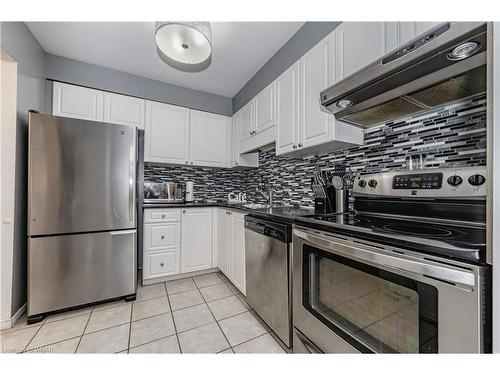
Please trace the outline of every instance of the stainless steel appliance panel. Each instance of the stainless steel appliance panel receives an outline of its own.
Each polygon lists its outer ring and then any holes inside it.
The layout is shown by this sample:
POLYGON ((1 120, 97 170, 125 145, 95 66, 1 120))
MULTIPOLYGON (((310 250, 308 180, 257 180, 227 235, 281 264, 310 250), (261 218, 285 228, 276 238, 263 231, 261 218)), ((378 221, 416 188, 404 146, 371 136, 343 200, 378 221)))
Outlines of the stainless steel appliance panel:
POLYGON ((289 244, 279 240, 248 229, 247 223, 245 233, 246 263, 246 297, 249 304, 256 312, 269 326, 283 342, 286 346, 291 347, 291 313, 289 280, 289 244))
MULTIPOLYGON (((437 306, 436 310, 429 310, 426 304, 433 302, 419 296, 416 300, 420 313, 416 317, 428 319, 422 311, 436 314, 432 319, 437 319, 437 342, 431 343, 430 347, 437 348, 438 353, 484 353, 484 330, 483 321, 484 291, 482 267, 451 261, 445 261, 441 258, 419 254, 396 248, 373 246, 368 242, 361 240, 354 241, 341 236, 300 227, 295 227, 293 241, 293 327, 323 353, 351 353, 359 350, 377 352, 385 347, 385 337, 380 337, 380 346, 369 348, 363 338, 366 334, 366 328, 354 332, 344 329, 349 326, 356 328, 356 322, 349 321, 347 325, 343 327, 335 322, 325 325, 326 319, 319 319, 326 311, 311 312, 305 305, 306 297, 316 286, 305 283, 308 278, 305 273, 312 272, 305 263, 304 249, 308 247, 316 249, 326 257, 330 254, 360 264, 377 268, 381 273, 390 272, 397 280, 398 276, 418 282, 425 289, 437 289, 437 306)), ((334 292, 330 291, 328 295, 334 297, 359 286, 351 283, 334 292)), ((381 334, 385 335, 393 331, 401 334, 396 327, 389 324, 381 334)), ((397 299, 404 292, 404 288, 399 288, 396 284, 397 299)), ((360 272, 347 268, 347 273, 360 272)), ((373 307, 382 302, 375 299, 373 307)), ((363 313, 363 309, 356 309, 357 313, 363 313)), ((344 319, 349 319, 349 315, 344 315, 344 319)), ((371 308, 367 304, 364 309, 371 308)))
POLYGON ((136 224, 136 205, 135 198, 136 190, 136 129, 131 127, 45 115, 37 113, 30 113, 29 122, 29 139, 28 236, 133 228, 136 224))
POLYGON ((132 294, 136 294, 136 229, 131 230, 31 238, 28 241, 28 316, 34 315, 132 294))

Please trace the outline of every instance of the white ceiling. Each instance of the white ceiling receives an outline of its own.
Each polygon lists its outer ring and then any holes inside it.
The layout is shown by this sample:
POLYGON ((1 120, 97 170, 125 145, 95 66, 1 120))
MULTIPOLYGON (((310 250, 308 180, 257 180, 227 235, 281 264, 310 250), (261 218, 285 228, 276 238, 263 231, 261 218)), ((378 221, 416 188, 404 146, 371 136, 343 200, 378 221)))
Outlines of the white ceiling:
POLYGON ((211 66, 203 72, 195 73, 180 72, 164 64, 157 55, 154 40, 154 22, 26 22, 29 28, 46 52, 88 63, 94 64, 140 76, 232 98, 264 64, 304 23, 301 22, 211 22, 213 51, 211 66))

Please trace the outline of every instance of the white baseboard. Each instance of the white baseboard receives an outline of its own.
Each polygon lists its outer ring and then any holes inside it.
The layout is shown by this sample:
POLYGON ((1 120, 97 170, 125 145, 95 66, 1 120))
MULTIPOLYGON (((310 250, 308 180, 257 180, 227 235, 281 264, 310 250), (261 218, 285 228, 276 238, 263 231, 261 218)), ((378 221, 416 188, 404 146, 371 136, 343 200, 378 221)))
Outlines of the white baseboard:
POLYGON ((19 321, 26 311, 27 305, 25 304, 9 319, 7 319, 0 321, 0 330, 3 330, 8 329, 14 327, 17 322, 19 321))
POLYGON ((219 268, 209 268, 211 269, 207 269, 199 271, 195 271, 176 275, 164 277, 155 278, 151 279, 143 279, 142 284, 144 286, 153 284, 161 282, 171 281, 184 278, 196 276, 210 273, 219 272, 219 268))

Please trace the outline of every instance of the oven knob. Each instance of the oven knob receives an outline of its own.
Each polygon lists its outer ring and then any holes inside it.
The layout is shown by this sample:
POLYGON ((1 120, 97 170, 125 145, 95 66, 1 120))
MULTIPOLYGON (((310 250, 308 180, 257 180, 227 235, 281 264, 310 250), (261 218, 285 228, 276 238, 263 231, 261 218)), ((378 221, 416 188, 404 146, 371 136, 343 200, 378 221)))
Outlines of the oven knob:
POLYGON ((375 179, 371 179, 370 181, 369 179, 368 185, 373 188, 375 188, 377 185, 377 181, 375 179))
POLYGON ((359 187, 364 188, 366 185, 366 181, 364 180, 359 180, 358 185, 359 187))
POLYGON ((484 176, 480 174, 476 174, 469 177, 468 180, 469 183, 474 186, 479 186, 485 183, 485 179, 486 180, 484 176))
POLYGON ((447 180, 447 183, 451 186, 456 186, 460 185, 463 181, 461 177, 457 175, 452 175, 454 176, 450 176, 447 180))

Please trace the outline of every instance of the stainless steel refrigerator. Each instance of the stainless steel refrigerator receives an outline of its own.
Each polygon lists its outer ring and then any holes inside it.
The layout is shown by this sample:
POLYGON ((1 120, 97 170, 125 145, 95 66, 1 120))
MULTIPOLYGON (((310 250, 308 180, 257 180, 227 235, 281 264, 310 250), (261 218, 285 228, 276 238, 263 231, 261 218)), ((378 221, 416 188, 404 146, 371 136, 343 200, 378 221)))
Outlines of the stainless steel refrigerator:
POLYGON ((120 297, 134 298, 136 290, 137 239, 136 214, 136 183, 137 131, 133 127, 53 116, 30 112, 29 117, 28 227, 28 320, 33 322, 43 318, 47 313, 120 297))

